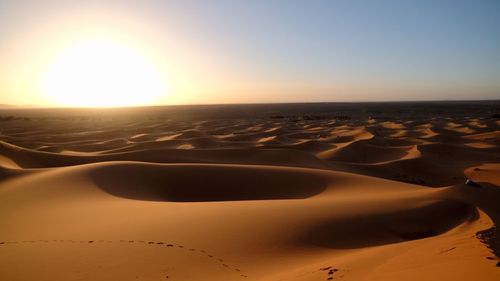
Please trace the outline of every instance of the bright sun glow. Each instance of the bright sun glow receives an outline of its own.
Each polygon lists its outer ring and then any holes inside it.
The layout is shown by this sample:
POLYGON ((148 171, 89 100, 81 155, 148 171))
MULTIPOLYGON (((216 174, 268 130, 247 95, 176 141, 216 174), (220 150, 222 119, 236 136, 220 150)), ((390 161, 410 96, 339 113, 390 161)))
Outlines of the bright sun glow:
POLYGON ((164 84, 159 73, 152 64, 147 61, 145 57, 135 50, 122 45, 110 42, 89 42, 79 44, 65 51, 49 66, 42 78, 41 85, 43 93, 50 101, 59 105, 85 107, 131 106, 152 104, 164 94, 164 84))

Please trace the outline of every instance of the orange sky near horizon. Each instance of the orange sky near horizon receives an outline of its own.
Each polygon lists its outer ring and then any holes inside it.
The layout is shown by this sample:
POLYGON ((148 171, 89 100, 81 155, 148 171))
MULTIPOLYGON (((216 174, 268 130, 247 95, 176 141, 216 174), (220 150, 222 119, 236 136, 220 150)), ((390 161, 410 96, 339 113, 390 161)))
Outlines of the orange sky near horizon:
MULTIPOLYGON (((416 51, 409 49, 434 35, 424 33, 410 45, 395 49, 370 37, 369 22, 357 29, 344 23, 357 22, 370 9, 369 5, 332 4, 327 1, 315 1, 316 6, 302 3, 300 7, 283 9, 265 2, 237 4, 225 1, 214 1, 211 6, 198 1, 164 3, 160 1, 91 1, 87 3, 51 1, 5 1, 0 4, 0 90, 1 104, 51 106, 123 106, 177 104, 352 101, 458 99, 499 99, 500 81, 495 61, 500 51, 492 48, 488 54, 470 53, 470 57, 462 55, 468 50, 456 49, 457 56, 440 62, 441 52, 454 52, 445 48, 416 51), (371 40, 373 46, 362 46, 363 40, 371 40), (341 15, 346 11, 353 13, 349 17, 341 15)), ((397 42, 405 29, 390 32, 383 40, 397 42)), ((390 23, 380 22, 380 30, 394 28, 390 23)), ((496 32, 485 45, 499 41, 496 32)), ((373 11, 373 17, 390 11, 373 11)), ((458 41, 463 39, 458 35, 453 40, 458 41)))

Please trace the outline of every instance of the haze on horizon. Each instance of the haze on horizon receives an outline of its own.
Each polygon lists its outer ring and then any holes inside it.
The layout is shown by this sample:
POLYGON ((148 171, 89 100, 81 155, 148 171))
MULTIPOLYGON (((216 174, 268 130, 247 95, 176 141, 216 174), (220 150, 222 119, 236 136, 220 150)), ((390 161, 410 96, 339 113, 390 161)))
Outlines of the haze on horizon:
POLYGON ((188 1, 40 1, 34 0, 0 1, 0 104, 55 106, 116 106, 139 105, 292 102, 500 99, 500 2, 491 0, 467 1, 398 1, 394 0, 374 1, 232 1, 228 0, 188 1))

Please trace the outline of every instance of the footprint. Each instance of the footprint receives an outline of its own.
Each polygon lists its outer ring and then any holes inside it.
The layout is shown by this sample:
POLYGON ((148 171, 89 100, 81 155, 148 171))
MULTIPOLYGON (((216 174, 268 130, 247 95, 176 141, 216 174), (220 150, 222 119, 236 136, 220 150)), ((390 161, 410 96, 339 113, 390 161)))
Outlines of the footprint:
POLYGON ((329 270, 328 274, 331 275, 333 275, 335 271, 336 272, 339 270, 337 269, 332 269, 330 270, 329 270))
MULTIPOLYGON (((25 240, 23 241, 11 241, 7 242, 3 241, 0 241, 0 245, 8 244, 29 243, 34 243, 38 242, 49 243, 51 242, 56 243, 64 243, 62 242, 71 243, 86 243, 90 244, 98 242, 101 243, 114 243, 110 240, 39 240, 35 241, 31 240, 25 240)), ((241 270, 224 263, 224 260, 220 258, 217 258, 218 261, 222 263, 221 265, 227 268, 231 268, 237 272, 241 272, 241 270)), ((214 256, 209 254, 204 250, 198 250, 194 248, 188 248, 189 251, 199 251, 204 254, 210 258, 214 258, 214 256)), ((132 240, 119 240, 119 242, 124 243, 126 242, 131 243, 137 242, 140 243, 146 243, 145 241, 141 240, 136 241, 132 240)), ((167 247, 172 247, 176 246, 179 248, 185 248, 185 246, 181 245, 170 244, 166 244, 167 247)), ((152 244, 165 245, 165 242, 159 242, 149 241, 148 244, 152 244)), ((338 269, 330 270, 329 274, 333 274, 338 269)), ((239 276, 245 278, 249 276, 242 274, 239 276)), ((331 268, 331 267, 320 269, 323 270, 327 270, 331 268)), ((168 274, 164 278, 169 279, 168 274)), ((500 262, 496 265, 500 267, 500 262)))

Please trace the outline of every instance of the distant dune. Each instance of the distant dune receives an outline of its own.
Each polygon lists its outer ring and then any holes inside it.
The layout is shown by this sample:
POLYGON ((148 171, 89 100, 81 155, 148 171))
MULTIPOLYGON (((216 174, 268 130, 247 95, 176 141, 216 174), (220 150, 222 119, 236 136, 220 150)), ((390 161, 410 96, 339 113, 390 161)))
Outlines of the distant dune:
POLYGON ((500 218, 500 120, 492 116, 500 111, 500 102, 472 102, 251 105, 159 107, 103 110, 87 109, 19 109, 0 112, 0 116, 13 116, 0 120, 0 280, 286 280, 308 281, 317 280, 385 280, 500 280, 498 225, 500 218))

